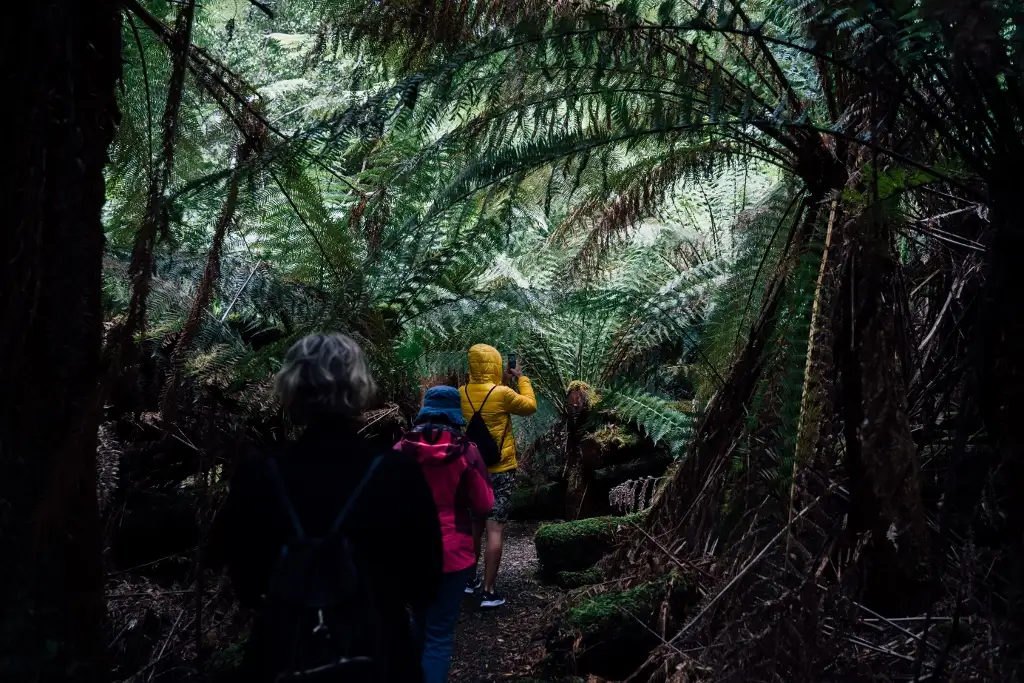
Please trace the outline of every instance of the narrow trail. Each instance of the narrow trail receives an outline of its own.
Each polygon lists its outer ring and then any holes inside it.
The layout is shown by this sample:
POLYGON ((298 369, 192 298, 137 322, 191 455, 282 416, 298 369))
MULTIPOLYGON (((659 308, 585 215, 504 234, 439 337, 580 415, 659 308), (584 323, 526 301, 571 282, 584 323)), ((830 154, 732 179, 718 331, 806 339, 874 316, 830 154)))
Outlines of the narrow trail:
POLYGON ((452 667, 449 678, 450 683, 474 683, 516 680, 540 657, 541 643, 532 640, 548 609, 561 592, 556 588, 539 584, 536 578, 537 562, 533 537, 540 524, 510 522, 506 529, 504 552, 496 589, 508 600, 503 607, 493 610, 479 610, 479 595, 466 597, 455 635, 452 667))

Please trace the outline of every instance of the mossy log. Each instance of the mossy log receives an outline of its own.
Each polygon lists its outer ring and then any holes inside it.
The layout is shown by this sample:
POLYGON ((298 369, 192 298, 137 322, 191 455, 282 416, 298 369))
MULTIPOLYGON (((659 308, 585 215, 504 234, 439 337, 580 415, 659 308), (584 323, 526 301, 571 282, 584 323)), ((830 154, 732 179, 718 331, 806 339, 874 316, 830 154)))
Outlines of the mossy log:
POLYGON ((695 598, 694 592, 674 580, 664 577, 655 581, 583 599, 564 613, 562 622, 548 641, 548 653, 545 659, 546 672, 555 675, 594 675, 603 679, 621 680, 627 677, 646 660, 652 650, 660 644, 662 605, 668 601, 670 614, 682 614, 695 598))
POLYGON ((602 582, 603 574, 598 567, 594 566, 587 569, 579 571, 564 571, 558 572, 554 579, 554 583, 559 586, 566 589, 572 589, 595 584, 602 582))
POLYGON ((596 470, 593 474, 593 481, 609 488, 616 486, 629 480, 652 476, 657 477, 662 476, 672 461, 667 455, 655 454, 650 457, 646 457, 622 464, 606 467, 596 470))
POLYGON ((541 576, 553 580, 559 572, 581 571, 590 568, 614 547, 619 527, 640 520, 640 515, 629 515, 622 517, 599 517, 542 526, 535 535, 535 543, 541 576))
POLYGON ((643 663, 651 649, 657 646, 659 641, 652 628, 665 588, 660 581, 641 585, 619 592, 610 592, 582 602, 566 614, 566 625, 575 632, 581 641, 573 660, 577 672, 593 673, 618 680, 627 676, 643 663))

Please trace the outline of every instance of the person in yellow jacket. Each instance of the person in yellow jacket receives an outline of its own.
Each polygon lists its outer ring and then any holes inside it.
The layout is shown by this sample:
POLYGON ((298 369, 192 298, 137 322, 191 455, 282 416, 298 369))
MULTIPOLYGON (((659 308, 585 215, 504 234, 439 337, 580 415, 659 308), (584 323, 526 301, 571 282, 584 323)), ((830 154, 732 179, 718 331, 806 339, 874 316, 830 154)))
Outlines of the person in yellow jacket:
MULTIPOLYGON (((478 565, 482 535, 486 529, 487 538, 481 599, 481 608, 493 608, 504 604, 504 598, 494 590, 502 553, 504 528, 507 521, 509 500, 515 486, 517 463, 516 444, 511 423, 511 415, 531 415, 537 410, 537 404, 530 380, 517 368, 511 368, 503 373, 504 365, 501 354, 493 346, 478 344, 471 347, 468 353, 469 382, 460 388, 462 412, 467 424, 477 410, 499 448, 501 458, 498 464, 488 468, 494 495, 493 509, 487 519, 474 521, 474 532, 478 565), (504 379, 507 385, 513 377, 518 383, 518 392, 510 386, 498 384, 504 379)), ((466 588, 466 593, 474 593, 481 585, 475 574, 466 588)))

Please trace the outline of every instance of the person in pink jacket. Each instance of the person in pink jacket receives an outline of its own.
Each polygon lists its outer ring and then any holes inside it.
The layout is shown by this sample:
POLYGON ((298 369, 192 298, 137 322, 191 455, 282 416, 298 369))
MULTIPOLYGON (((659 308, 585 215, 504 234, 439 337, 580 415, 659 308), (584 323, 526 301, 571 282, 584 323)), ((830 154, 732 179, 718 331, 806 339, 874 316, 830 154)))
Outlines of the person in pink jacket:
POLYGON ((450 666, 454 632, 466 584, 472 577, 476 563, 473 533, 473 516, 486 516, 491 510, 494 500, 487 469, 477 448, 463 433, 464 422, 459 391, 451 386, 436 386, 425 392, 423 406, 416 419, 416 426, 394 447, 418 461, 432 492, 440 522, 443 540, 443 577, 437 597, 428 607, 414 613, 414 633, 422 647, 422 663, 426 683, 445 683, 450 666))

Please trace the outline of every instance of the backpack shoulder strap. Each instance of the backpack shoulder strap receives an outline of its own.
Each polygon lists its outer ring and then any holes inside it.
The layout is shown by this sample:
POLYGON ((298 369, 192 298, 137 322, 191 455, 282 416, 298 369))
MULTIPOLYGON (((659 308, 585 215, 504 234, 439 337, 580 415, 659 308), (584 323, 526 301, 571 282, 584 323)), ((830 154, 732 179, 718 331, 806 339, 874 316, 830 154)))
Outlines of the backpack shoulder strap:
POLYGON ((469 402, 474 414, 476 414, 483 410, 484 406, 492 393, 498 386, 496 383, 488 392, 484 400, 481 404, 479 411, 474 407, 471 400, 469 396, 469 389, 467 384, 465 388, 466 390, 466 397, 469 402))
POLYGON ((279 500, 288 516, 293 528, 296 539, 303 540, 306 536, 297 513, 292 503, 275 458, 270 456, 267 460, 267 466, 275 483, 275 487, 279 500))
POLYGON ((362 478, 356 486, 345 505, 339 513, 332 525, 330 533, 333 534, 338 531, 356 502, 371 479, 374 473, 379 466, 383 458, 381 454, 374 458, 362 478))

